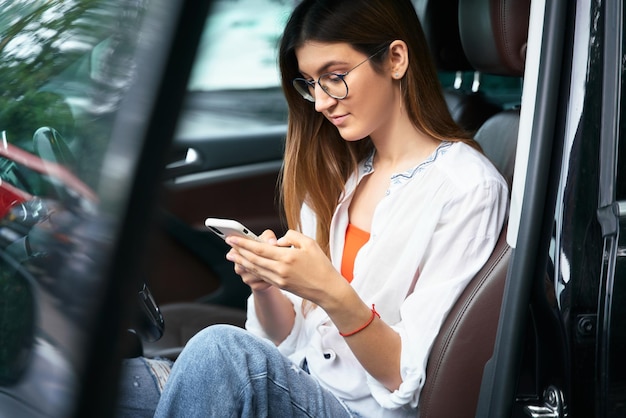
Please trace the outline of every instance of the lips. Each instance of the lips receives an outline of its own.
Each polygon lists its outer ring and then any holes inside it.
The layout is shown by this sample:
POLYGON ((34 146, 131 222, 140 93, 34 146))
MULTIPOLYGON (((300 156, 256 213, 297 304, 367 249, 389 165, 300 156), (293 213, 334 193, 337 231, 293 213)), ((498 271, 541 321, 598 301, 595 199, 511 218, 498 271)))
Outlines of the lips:
POLYGON ((336 126, 338 126, 342 125, 345 120, 347 119, 348 115, 349 114, 344 114, 346 115, 331 116, 327 116, 328 120, 336 126))

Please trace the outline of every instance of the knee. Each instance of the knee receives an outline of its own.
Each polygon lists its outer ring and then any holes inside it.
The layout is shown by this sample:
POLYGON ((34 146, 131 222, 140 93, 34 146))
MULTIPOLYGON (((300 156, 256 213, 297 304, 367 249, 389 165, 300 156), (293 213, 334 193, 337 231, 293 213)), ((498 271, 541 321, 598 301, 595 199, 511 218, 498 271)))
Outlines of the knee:
POLYGON ((184 363, 192 368, 214 367, 215 363, 227 368, 229 364, 237 367, 246 364, 251 368, 255 369, 264 367, 267 358, 282 357, 276 347, 269 342, 259 338, 240 328, 229 325, 213 325, 204 329, 191 338, 175 363, 184 363))
POLYGON ((236 349, 237 341, 244 337, 241 335, 247 332, 240 328, 234 326, 222 324, 216 324, 208 327, 200 331, 191 338, 185 346, 178 360, 182 358, 206 359, 215 355, 219 355, 223 352, 231 352, 236 349))
POLYGON ((240 338, 242 334, 246 334, 248 332, 232 325, 222 324, 216 324, 207 327, 195 334, 188 342, 185 347, 186 350, 188 347, 192 348, 197 346, 206 347, 217 343, 220 345, 228 342, 240 338))

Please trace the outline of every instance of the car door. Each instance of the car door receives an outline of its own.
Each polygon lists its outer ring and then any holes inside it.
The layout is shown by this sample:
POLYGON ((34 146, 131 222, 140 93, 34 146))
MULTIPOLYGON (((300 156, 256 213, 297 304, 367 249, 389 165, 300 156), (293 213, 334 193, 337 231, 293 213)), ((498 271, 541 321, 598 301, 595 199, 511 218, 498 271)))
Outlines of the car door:
POLYGON ((244 308, 249 290, 234 273, 232 265, 225 260, 227 246, 204 226, 205 217, 236 219, 258 234, 269 228, 279 234, 285 230, 280 214, 277 192, 278 175, 281 168, 287 117, 286 105, 278 79, 276 46, 292 4, 266 0, 252 2, 215 1, 206 25, 188 86, 184 109, 166 163, 160 224, 155 230, 152 261, 146 268, 146 278, 159 304, 194 301, 244 308))
POLYGON ((599 295, 597 313, 596 375, 598 380, 596 394, 595 415, 603 417, 617 417, 626 415, 626 362, 623 355, 626 345, 626 327, 622 321, 626 314, 626 271, 625 267, 626 221, 626 142, 624 135, 626 128, 623 107, 625 103, 626 91, 622 59, 626 45, 625 31, 626 13, 622 3, 610 3, 605 5, 605 16, 603 70, 603 111, 599 162, 600 166, 597 219, 601 227, 603 241, 602 264, 598 291, 599 295))
POLYGON ((532 3, 530 32, 522 109, 519 156, 516 167, 512 214, 514 235, 510 238, 515 248, 507 282, 494 354, 485 371, 477 417, 530 416, 566 417, 573 416, 615 417, 624 415, 625 373, 623 355, 625 326, 617 318, 623 318, 624 306, 623 235, 624 162, 623 127, 623 34, 624 10, 621 2, 537 2, 532 3))
POLYGON ((0 417, 84 417, 113 416, 120 359, 134 352, 138 336, 159 337, 143 333, 141 310, 151 305, 138 303, 140 297, 150 298, 144 285, 142 266, 158 195, 163 162, 174 133, 194 57, 211 2, 146 0, 24 1, 0 2, 0 85, 0 281, 0 417))

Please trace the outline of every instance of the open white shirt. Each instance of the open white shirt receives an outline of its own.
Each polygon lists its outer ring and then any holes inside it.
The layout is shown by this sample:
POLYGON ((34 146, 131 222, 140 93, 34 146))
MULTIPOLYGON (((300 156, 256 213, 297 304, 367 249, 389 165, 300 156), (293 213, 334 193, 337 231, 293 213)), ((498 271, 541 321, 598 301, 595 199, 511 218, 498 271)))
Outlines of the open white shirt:
MULTIPOLYGON (((398 390, 391 392, 366 372, 351 351, 326 313, 318 307, 303 314, 301 298, 285 292, 294 304, 296 319, 291 333, 277 348, 299 366, 306 357, 310 373, 352 409, 366 417, 414 417, 421 389, 424 383, 427 359, 434 340, 449 310, 470 280, 486 262, 496 243, 508 210, 508 190, 506 182, 486 157, 467 145, 459 142, 443 142, 428 159, 412 169, 392 176, 387 194, 378 204, 373 217, 369 239, 356 256, 352 286, 367 305, 375 305, 383 320, 397 331, 402 340, 401 371, 403 381, 398 390)), ((333 217, 330 233, 330 252, 333 265, 340 270, 346 228, 348 224, 348 209, 356 187, 363 177, 373 172, 373 154, 346 183, 345 191, 333 217)), ((247 329, 260 336, 267 338, 255 314, 254 297, 249 298, 247 329)), ((315 236, 316 222, 313 212, 305 205, 301 213, 303 233, 311 237, 315 236)))

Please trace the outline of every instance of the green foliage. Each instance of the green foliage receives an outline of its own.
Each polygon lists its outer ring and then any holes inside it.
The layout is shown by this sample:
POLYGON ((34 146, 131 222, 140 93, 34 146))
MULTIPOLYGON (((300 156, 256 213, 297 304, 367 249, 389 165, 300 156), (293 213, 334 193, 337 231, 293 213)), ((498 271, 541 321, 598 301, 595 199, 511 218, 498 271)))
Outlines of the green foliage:
POLYGON ((116 107, 120 86, 127 85, 130 65, 125 61, 132 46, 124 37, 128 33, 136 34, 137 20, 145 0, 0 0, 0 131, 8 141, 29 152, 33 152, 33 134, 38 128, 46 126, 56 129, 78 155, 80 163, 76 173, 83 181, 92 186, 97 182, 102 157, 107 144, 110 121, 99 122, 116 107), (123 67, 122 74, 116 73, 118 67, 123 67))
POLYGON ((106 16, 103 16, 102 8, 93 7, 102 0, 14 0, 0 2, 0 131, 6 130, 8 140, 29 149, 28 142, 36 128, 53 123, 66 136, 71 135, 73 122, 68 111, 68 105, 63 99, 61 91, 56 95, 42 93, 41 89, 88 52, 98 42, 107 35, 106 16))
MULTIPOLYGON (((94 58, 93 50, 119 31, 120 22, 116 19, 120 0, 0 0, 0 133, 0 137, 29 152, 33 152, 33 135, 38 128, 46 126, 54 128, 66 139, 80 139, 89 143, 85 145, 78 144, 77 149, 93 149, 97 151, 81 159, 96 179, 99 167, 90 156, 101 158, 109 136, 102 129, 87 122, 94 119, 84 116, 96 91, 88 89, 95 83, 92 76, 95 71, 103 72, 106 60, 94 58), (82 111, 83 119, 79 120, 82 111)), ((35 310, 31 284, 19 274, 21 267, 15 266, 2 258, 0 262, 0 383, 15 381, 29 361, 28 357, 34 336, 35 310)), ((23 169, 19 172, 29 181, 15 185, 39 196, 46 194, 42 175, 23 169)), ((106 49, 101 55, 110 58, 106 49)), ((11 183, 9 177, 0 180, 11 183)), ((79 174, 85 181, 85 172, 79 174)), ((12 222, 3 218, 1 222, 12 222)), ((141 0, 127 0, 134 3, 141 0)))

